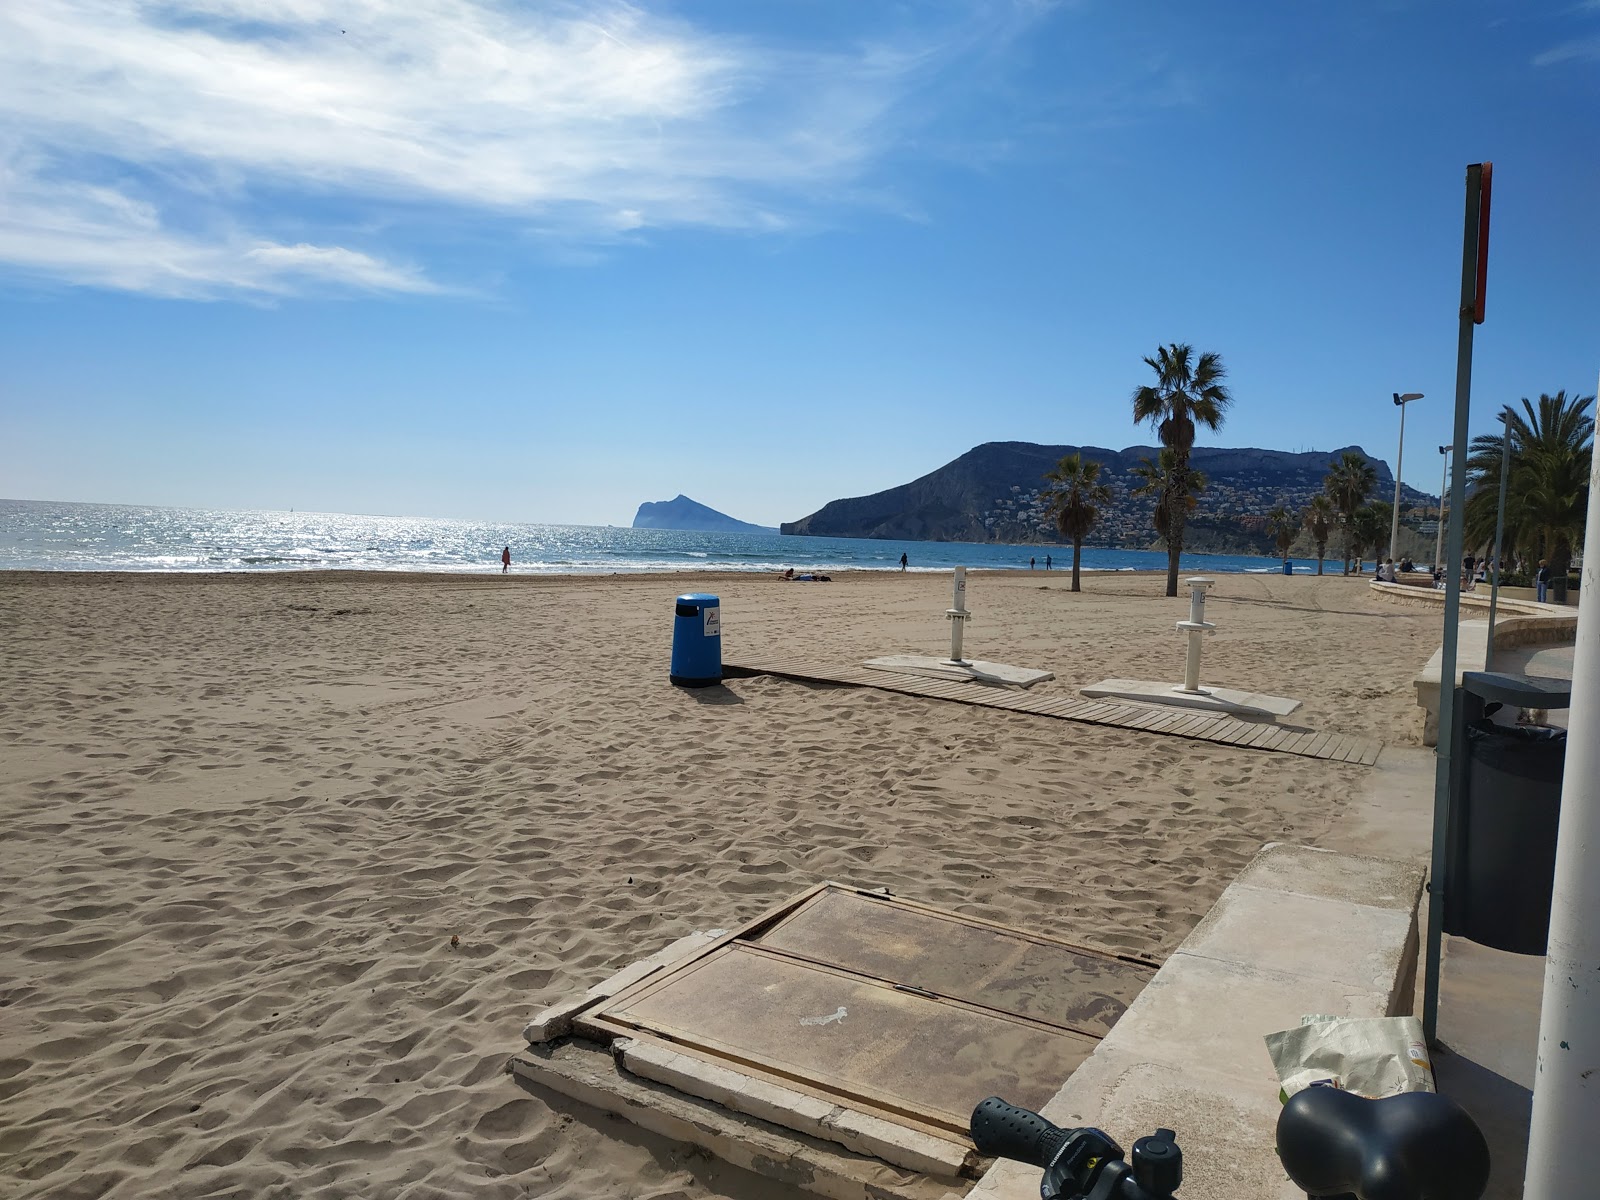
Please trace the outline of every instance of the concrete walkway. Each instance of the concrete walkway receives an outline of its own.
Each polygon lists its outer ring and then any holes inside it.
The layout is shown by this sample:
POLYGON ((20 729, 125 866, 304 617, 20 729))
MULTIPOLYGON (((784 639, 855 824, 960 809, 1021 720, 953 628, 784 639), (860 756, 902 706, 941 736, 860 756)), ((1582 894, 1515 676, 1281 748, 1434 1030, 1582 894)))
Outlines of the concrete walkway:
MULTIPOLYGON (((1279 1112, 1278 1081, 1263 1040, 1268 1033, 1296 1027, 1307 1012, 1362 1018, 1395 1015, 1409 1011, 1417 959, 1416 909, 1423 875, 1421 864, 1279 844, 1263 848, 1040 1113, 1061 1126, 1095 1125, 1122 1137, 1125 1151, 1134 1138, 1164 1126, 1176 1130, 1184 1153, 1183 1200, 1300 1200, 1304 1194, 1288 1182, 1273 1146, 1279 1112)), ((996 1163, 970 1193, 967 1200, 1026 1200, 1039 1194, 1039 1170, 1003 1160, 996 1163)))
MULTIPOLYGON (((1511 954, 1445 935, 1440 982, 1439 1043, 1433 1059, 1438 1086, 1469 1110, 1482 1128, 1490 1144, 1493 1168, 1486 1200, 1516 1200, 1521 1197, 1534 1078, 1545 958, 1511 954)), ((1386 748, 1339 826, 1321 844, 1344 853, 1382 854, 1426 864, 1430 859, 1436 754, 1429 748, 1386 748)), ((1545 677, 1561 677, 1561 650, 1526 648, 1527 665, 1545 677)), ((1414 1011, 1421 1014, 1423 981, 1419 970, 1414 1011)), ((1418 926, 1426 931, 1428 896, 1424 893, 1418 926)), ((1515 669, 1508 653, 1495 666, 1508 671, 1515 669)), ((1570 678, 1571 651, 1568 647, 1564 674, 1570 678)))
MULTIPOLYGON (((1522 1195, 1545 966, 1544 956, 1511 954, 1446 935, 1440 985, 1439 1041, 1451 1051, 1435 1059, 1440 1084, 1473 1113, 1489 1140, 1495 1167, 1486 1200, 1514 1200, 1522 1195)), ((1492 668, 1502 673, 1571 680, 1575 647, 1530 645, 1496 650, 1492 668)), ((1566 728, 1567 710, 1549 710, 1549 724, 1566 728)), ((1423 801, 1431 819, 1432 783, 1423 801)), ((1421 1010, 1420 983, 1417 1004, 1421 1010)))
MULTIPOLYGON (((1471 1112, 1489 1140, 1493 1165, 1487 1200, 1516 1200, 1522 1195, 1545 966, 1544 957, 1511 954, 1445 935, 1441 970, 1438 1039, 1441 1045, 1433 1057, 1437 1084, 1471 1112)), ((1391 855, 1426 864, 1430 859, 1436 759, 1434 749, 1386 746, 1343 820, 1323 845, 1343 852, 1391 855)), ((1546 679, 1572 679, 1574 646, 1549 643, 1549 639, 1570 639, 1576 610, 1524 601, 1502 606, 1491 670, 1546 679)), ((1459 671, 1482 669, 1487 620, 1462 620, 1459 671)), ((1420 705, 1425 686, 1431 683, 1436 714, 1439 669, 1437 653, 1417 679, 1420 705)), ((1550 710, 1548 723, 1566 728, 1567 712, 1550 710)), ((1419 972, 1414 1010, 1421 1014, 1423 981, 1419 972)), ((1486 607, 1463 595, 1463 612, 1486 607)), ((1419 920, 1426 930, 1428 896, 1424 893, 1419 920)), ((1404 593, 1392 585, 1373 586, 1394 596, 1404 593)), ((1426 598, 1442 604, 1441 593, 1426 598)))

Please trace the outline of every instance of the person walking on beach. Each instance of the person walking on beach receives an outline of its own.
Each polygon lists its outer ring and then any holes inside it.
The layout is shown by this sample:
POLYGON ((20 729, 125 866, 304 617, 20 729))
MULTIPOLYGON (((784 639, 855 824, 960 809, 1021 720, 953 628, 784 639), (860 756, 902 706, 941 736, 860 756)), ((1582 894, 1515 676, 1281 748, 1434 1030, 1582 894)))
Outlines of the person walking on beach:
POLYGON ((1052 569, 1052 555, 1047 554, 1045 562, 1045 569, 1048 571, 1052 569))
POLYGON ((1036 558, 1030 556, 1030 570, 1035 569, 1036 563, 1036 558))
POLYGON ((501 557, 502 567, 502 573, 508 573, 511 560, 511 553, 508 544, 503 549, 501 557))
POLYGON ((905 572, 908 567, 908 556, 904 551, 900 557, 900 568, 901 572, 905 572))

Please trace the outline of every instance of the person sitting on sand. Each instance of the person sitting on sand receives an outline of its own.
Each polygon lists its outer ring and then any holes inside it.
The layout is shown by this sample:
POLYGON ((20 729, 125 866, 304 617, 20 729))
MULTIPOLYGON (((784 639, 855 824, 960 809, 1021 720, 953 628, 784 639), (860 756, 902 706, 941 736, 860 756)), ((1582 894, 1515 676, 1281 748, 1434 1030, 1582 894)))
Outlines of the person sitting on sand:
POLYGON ((789 567, 783 572, 781 576, 785 581, 793 580, 795 576, 795 572, 793 567, 789 567))

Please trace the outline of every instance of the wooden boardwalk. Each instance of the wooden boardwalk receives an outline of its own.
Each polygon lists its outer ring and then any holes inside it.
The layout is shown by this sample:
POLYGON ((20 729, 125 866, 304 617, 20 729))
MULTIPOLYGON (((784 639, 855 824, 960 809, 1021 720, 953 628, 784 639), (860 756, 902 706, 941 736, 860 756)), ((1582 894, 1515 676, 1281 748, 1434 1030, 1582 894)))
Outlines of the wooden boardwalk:
POLYGON ((1091 700, 1061 694, 1038 696, 1019 690, 893 673, 859 667, 791 660, 747 660, 723 665, 725 676, 771 675, 799 680, 857 686, 1086 723, 1182 737, 1195 740, 1369 766, 1375 763, 1382 744, 1369 739, 1334 733, 1301 730, 1192 709, 1158 707, 1113 700, 1091 700))

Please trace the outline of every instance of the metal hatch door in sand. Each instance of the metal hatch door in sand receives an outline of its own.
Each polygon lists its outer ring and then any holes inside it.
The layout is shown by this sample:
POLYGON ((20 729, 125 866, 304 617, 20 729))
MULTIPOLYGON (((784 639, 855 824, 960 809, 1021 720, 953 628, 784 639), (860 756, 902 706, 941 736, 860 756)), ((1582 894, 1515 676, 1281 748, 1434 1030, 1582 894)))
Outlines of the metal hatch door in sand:
POLYGON ((672 1050, 771 1081, 810 1095, 965 1145, 969 1113, 977 1101, 993 1093, 1034 1108, 1052 1097, 1136 996, 1159 965, 1137 956, 1119 955, 840 885, 823 884, 615 995, 580 1018, 579 1027, 592 1036, 643 1038, 669 1042, 672 1050))

